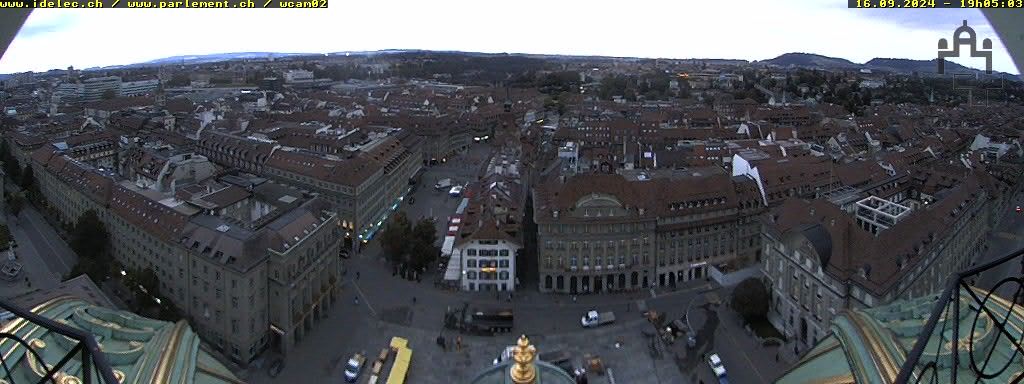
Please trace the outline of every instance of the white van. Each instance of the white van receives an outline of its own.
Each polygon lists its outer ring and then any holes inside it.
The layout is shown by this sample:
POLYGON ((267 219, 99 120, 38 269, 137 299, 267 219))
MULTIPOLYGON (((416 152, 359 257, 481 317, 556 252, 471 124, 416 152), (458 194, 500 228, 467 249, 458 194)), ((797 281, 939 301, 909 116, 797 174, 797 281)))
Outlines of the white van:
POLYGON ((457 197, 461 196, 463 190, 463 186, 459 185, 455 185, 457 186, 452 187, 450 191, 449 190, 449 195, 452 197, 457 197))
POLYGON ((435 189, 442 190, 447 188, 451 186, 453 181, 449 178, 439 180, 435 185, 435 189))

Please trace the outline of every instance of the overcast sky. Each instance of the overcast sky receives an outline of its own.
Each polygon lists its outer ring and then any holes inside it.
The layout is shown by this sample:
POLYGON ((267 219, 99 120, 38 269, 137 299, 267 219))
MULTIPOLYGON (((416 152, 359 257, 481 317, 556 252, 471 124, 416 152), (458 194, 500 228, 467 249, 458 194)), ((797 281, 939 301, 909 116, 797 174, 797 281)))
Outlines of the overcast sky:
MULTIPOLYGON (((612 7, 603 1, 552 0, 391 0, 349 1, 333 0, 328 9, 239 9, 225 10, 201 9, 119 9, 85 10, 41 9, 34 11, 0 62, 0 73, 47 70, 71 65, 80 68, 142 62, 170 56, 253 51, 320 53, 327 52, 390 49, 416 49, 679 58, 725 58, 765 60, 787 52, 807 52, 839 57, 862 63, 875 57, 935 59, 938 38, 951 38, 953 30, 966 19, 980 37, 994 40, 994 70, 1018 73, 1003 45, 979 11, 952 9, 916 10, 877 10, 847 9, 845 0, 753 0, 697 1, 629 0, 612 7)), ((952 60, 977 68, 985 67, 982 59, 952 60)))

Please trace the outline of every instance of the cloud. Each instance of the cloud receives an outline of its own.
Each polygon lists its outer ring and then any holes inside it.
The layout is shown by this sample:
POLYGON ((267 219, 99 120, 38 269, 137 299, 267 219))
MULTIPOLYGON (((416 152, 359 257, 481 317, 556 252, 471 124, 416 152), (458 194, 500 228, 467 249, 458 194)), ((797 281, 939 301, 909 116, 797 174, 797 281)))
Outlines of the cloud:
POLYGON ((54 12, 41 12, 37 10, 31 14, 17 34, 16 38, 21 39, 29 39, 66 30, 73 27, 78 20, 78 15, 70 13, 65 10, 57 10, 54 12))
POLYGON ((763 60, 788 52, 811 52, 863 62, 876 57, 935 58, 937 39, 949 36, 965 15, 981 35, 992 36, 997 51, 994 69, 1017 72, 1002 46, 978 11, 930 10, 918 22, 900 12, 877 13, 872 10, 850 9, 815 0, 733 0, 727 3, 636 0, 615 6, 603 3, 577 0, 520 0, 508 4, 461 0, 376 0, 333 3, 331 8, 307 10, 287 9, 238 10, 188 9, 171 10, 111 9, 102 11, 37 10, 0 62, 0 73, 65 67, 71 65, 81 68, 142 62, 169 56, 248 51, 323 52, 392 49, 414 49, 682 58, 727 58, 763 60))
POLYGON ((993 32, 991 28, 981 12, 976 9, 949 8, 940 10, 930 9, 901 9, 897 10, 875 9, 866 9, 852 10, 860 17, 871 20, 893 24, 903 27, 916 30, 947 31, 951 34, 953 30, 962 24, 964 20, 979 32, 993 32))

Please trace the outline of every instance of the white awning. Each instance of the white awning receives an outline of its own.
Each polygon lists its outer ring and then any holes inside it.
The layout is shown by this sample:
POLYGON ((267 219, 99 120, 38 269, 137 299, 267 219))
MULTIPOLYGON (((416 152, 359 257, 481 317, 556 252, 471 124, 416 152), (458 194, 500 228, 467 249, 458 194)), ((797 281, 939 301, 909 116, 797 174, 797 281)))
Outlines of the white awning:
POLYGON ((461 202, 456 211, 456 214, 460 214, 459 215, 463 214, 468 205, 469 201, 469 198, 463 198, 461 202))
POLYGON ((452 255, 447 265, 444 277, 445 281, 459 281, 461 278, 461 251, 459 253, 452 255))
POLYGON ((441 250, 442 251, 442 255, 451 255, 453 249, 455 238, 454 236, 446 236, 441 250))

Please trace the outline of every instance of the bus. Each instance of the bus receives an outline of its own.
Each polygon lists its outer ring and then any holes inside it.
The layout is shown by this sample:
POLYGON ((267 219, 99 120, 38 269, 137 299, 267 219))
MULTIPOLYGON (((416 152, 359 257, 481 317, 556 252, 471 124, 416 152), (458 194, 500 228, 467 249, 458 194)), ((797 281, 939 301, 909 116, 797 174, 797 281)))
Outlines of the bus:
POLYGON ((404 384, 406 379, 408 370, 411 362, 412 350, 408 346, 408 340, 400 337, 393 337, 390 344, 391 349, 395 351, 395 357, 394 362, 389 374, 386 384, 404 384))

